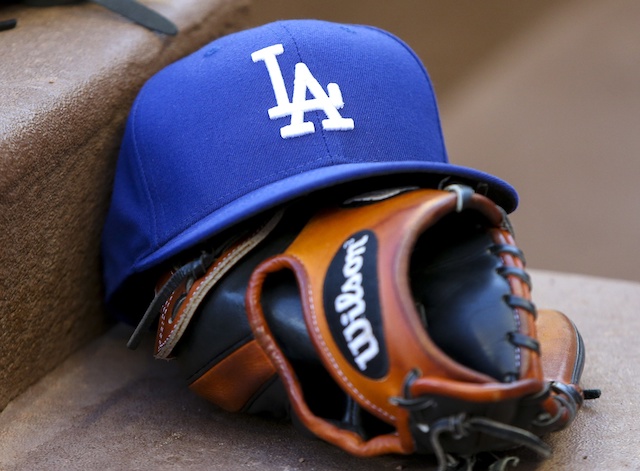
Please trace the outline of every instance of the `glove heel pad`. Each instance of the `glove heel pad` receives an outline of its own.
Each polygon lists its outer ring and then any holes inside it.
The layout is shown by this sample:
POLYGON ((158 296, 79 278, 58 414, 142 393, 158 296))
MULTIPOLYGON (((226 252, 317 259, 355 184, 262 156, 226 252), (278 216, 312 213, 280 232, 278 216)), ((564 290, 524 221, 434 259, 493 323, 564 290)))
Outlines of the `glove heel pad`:
POLYGON ((242 410, 262 387, 275 375, 276 371, 271 362, 259 345, 253 340, 243 345, 206 372, 190 385, 191 389, 199 395, 216 404, 226 410, 234 412, 242 410))

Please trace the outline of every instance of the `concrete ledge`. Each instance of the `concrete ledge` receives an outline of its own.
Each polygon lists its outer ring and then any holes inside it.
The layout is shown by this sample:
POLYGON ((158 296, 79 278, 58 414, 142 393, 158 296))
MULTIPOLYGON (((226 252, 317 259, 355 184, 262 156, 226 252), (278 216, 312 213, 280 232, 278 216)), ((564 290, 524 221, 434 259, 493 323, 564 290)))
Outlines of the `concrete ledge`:
POLYGON ((640 2, 632 0, 588 0, 561 5, 489 59, 451 93, 442 108, 443 126, 450 155, 459 164, 473 166, 506 179, 518 190, 522 202, 511 218, 517 231, 518 243, 531 263, 549 269, 640 281, 636 243, 640 240, 640 220, 637 201, 637 179, 640 174, 640 133, 636 130, 640 112, 640 63, 637 59, 640 54, 640 2))
POLYGON ((184 0, 173 2, 149 0, 145 3, 174 21, 181 30, 176 37, 168 37, 151 32, 110 11, 91 3, 47 8, 11 7, 2 9, 2 18, 18 18, 18 28, 0 33, 2 44, 2 65, 0 72, 0 293, 0 411, 8 401, 50 370, 79 346, 104 330, 99 260, 99 236, 107 206, 120 137, 129 108, 141 85, 158 69, 193 51, 215 38, 240 27, 245 19, 250 0, 184 0))
MULTIPOLYGON (((115 469, 155 470, 160 469, 208 470, 257 469, 262 471, 345 470, 432 470, 436 465, 431 458, 389 456, 367 460, 354 458, 325 443, 303 436, 290 425, 222 411, 200 399, 188 391, 173 363, 152 359, 152 340, 150 335, 135 353, 126 349, 125 344, 131 329, 120 324, 79 352, 9 405, 0 415, 0 467, 3 471, 115 469)), ((637 337, 640 324, 636 311, 640 301, 640 284, 548 272, 532 271, 537 306, 562 310, 574 320, 583 335, 587 350, 587 362, 583 378, 585 387, 603 389, 603 397, 585 405, 571 428, 546 438, 555 451, 552 458, 543 462, 523 451, 517 453, 521 458, 520 471, 640 469, 640 457, 637 452, 640 406, 634 399, 635 392, 640 389, 640 368, 635 360, 639 357, 637 337)))

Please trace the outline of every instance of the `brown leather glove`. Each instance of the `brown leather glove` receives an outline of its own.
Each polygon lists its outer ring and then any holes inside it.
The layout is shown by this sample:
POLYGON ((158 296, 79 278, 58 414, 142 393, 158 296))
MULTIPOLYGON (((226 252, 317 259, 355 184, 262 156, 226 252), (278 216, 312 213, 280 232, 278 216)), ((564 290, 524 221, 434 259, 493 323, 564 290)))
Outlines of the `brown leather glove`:
POLYGON ((215 254, 208 253, 165 276, 156 298, 130 343, 134 347, 145 326, 159 313, 156 357, 177 359, 184 368, 191 389, 225 409, 288 417, 317 436, 357 456, 421 453, 435 454, 441 469, 471 461, 478 453, 525 446, 546 457, 551 449, 538 437, 569 425, 586 397, 579 384, 584 362, 584 347, 577 329, 567 317, 557 311, 537 311, 530 297, 531 283, 505 213, 491 201, 465 186, 453 185, 443 190, 399 189, 368 194, 305 217, 300 211, 284 211, 215 254))

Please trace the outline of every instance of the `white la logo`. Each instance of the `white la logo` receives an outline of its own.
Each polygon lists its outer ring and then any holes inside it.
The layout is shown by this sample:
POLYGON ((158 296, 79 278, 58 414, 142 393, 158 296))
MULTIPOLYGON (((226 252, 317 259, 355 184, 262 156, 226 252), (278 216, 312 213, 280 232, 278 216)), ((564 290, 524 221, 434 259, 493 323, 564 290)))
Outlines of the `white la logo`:
POLYGON ((321 121, 323 129, 335 131, 354 130, 354 121, 350 118, 343 118, 338 111, 344 104, 340 88, 337 83, 328 83, 327 88, 328 95, 303 62, 296 63, 292 102, 289 101, 282 73, 276 57, 284 52, 283 44, 277 44, 256 51, 251 54, 253 62, 264 61, 272 83, 277 105, 268 110, 269 117, 273 120, 291 115, 291 123, 281 128, 280 133, 282 138, 296 137, 316 132, 314 122, 304 121, 304 112, 323 110, 327 118, 321 121), (307 90, 313 95, 313 99, 306 99, 307 90))

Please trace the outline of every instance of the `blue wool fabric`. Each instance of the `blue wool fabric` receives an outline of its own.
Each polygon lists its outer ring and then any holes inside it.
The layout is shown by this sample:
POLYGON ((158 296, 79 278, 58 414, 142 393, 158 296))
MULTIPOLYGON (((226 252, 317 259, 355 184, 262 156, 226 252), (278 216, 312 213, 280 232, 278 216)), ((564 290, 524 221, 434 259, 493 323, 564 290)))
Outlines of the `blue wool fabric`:
POLYGON ((106 292, 108 300, 134 274, 141 273, 252 216, 303 195, 342 183, 379 175, 396 174, 420 174, 458 177, 484 184, 488 196, 510 212, 517 206, 517 194, 509 184, 489 174, 448 163, 434 92, 425 69, 405 43, 385 31, 366 26, 347 25, 311 20, 293 20, 273 23, 223 37, 159 72, 147 82, 137 98, 129 116, 116 171, 112 200, 102 237, 106 292))

